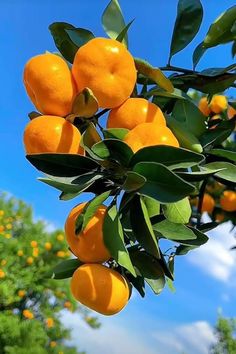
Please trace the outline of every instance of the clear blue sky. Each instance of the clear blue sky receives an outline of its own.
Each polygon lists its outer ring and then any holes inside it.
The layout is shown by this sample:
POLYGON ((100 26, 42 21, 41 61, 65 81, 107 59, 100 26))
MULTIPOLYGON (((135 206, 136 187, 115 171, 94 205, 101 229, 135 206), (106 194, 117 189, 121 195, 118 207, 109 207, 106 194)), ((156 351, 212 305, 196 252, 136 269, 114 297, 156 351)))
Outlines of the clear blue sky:
MULTIPOLYGON (((126 309, 118 316, 102 319, 103 325, 102 329, 93 334, 77 319, 65 316, 65 320, 73 326, 76 340, 84 349, 88 349, 91 354, 117 354, 122 352, 126 354, 158 354, 181 353, 185 351, 189 354, 200 354, 207 353, 205 348, 212 337, 212 325, 216 321, 217 309, 221 307, 225 315, 236 316, 235 303, 235 257, 227 250, 233 242, 233 237, 229 233, 229 226, 227 225, 217 232, 213 233, 209 244, 185 259, 178 258, 176 266, 176 284, 177 292, 173 295, 167 289, 157 298, 149 292, 144 301, 137 296, 133 297, 126 309)), ((0 102, 1 116, 0 137, 1 170, 0 177, 0 189, 8 191, 31 204, 34 208, 36 217, 44 218, 57 226, 63 226, 67 214, 75 202, 59 202, 58 192, 35 180, 40 174, 25 160, 22 139, 23 130, 28 121, 27 114, 33 107, 26 95, 22 82, 22 74, 24 65, 29 58, 46 50, 56 51, 47 26, 54 21, 62 21, 71 23, 78 27, 90 28, 96 36, 105 36, 100 23, 100 17, 108 0, 79 0, 73 1, 57 0, 1 0, 0 29, 1 34, 0 51, 1 89, 0 102)), ((150 0, 146 1, 128 0, 120 1, 127 22, 135 18, 129 34, 130 49, 133 55, 149 60, 155 66, 165 65, 167 61, 171 36, 176 10, 177 0, 164 1, 150 0)), ((236 4, 233 0, 216 1, 212 0, 202 0, 205 11, 203 25, 196 39, 183 51, 173 58, 173 65, 191 67, 191 57, 193 49, 203 38, 211 22, 225 9, 236 4)), ((228 45, 207 51, 200 63, 199 69, 228 65, 233 63, 228 45)))

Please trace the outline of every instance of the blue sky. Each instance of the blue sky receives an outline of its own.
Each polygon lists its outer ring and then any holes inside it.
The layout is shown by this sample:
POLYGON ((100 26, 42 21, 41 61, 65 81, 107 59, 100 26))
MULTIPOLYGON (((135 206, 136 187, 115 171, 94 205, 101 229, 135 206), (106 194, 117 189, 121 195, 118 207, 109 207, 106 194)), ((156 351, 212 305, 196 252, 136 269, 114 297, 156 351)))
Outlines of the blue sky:
MULTIPOLYGON (((91 354, 134 354, 166 354, 173 353, 202 354, 207 353, 207 347, 213 339, 212 326, 216 321, 217 309, 221 308, 226 316, 236 316, 235 303, 236 284, 235 269, 236 261, 233 253, 228 251, 234 240, 229 231, 230 225, 226 224, 211 235, 210 243, 185 258, 178 258, 176 264, 176 293, 172 294, 166 288, 160 296, 155 297, 149 290, 146 299, 141 299, 135 293, 126 309, 120 314, 110 318, 101 318, 103 325, 100 331, 93 332, 84 325, 81 320, 64 313, 64 321, 73 327, 74 341, 91 354)), ((78 27, 90 28, 97 36, 105 36, 100 23, 100 17, 108 0, 70 0, 50 0, 2 0, 1 4, 0 23, 0 31, 3 35, 0 44, 1 91, 0 100, 1 117, 0 140, 1 167, 0 180, 0 189, 8 191, 31 204, 35 211, 35 215, 49 221, 49 227, 57 226, 62 227, 67 214, 75 202, 59 202, 57 191, 35 180, 40 174, 25 160, 22 139, 24 128, 28 121, 27 114, 33 107, 26 95, 22 82, 22 74, 25 63, 31 57, 47 50, 56 51, 47 26, 54 21, 62 21, 71 23, 78 27)), ((164 1, 150 0, 144 1, 120 1, 127 22, 135 18, 129 34, 130 51, 136 56, 146 59, 156 66, 164 66, 167 61, 172 30, 176 12, 177 0, 164 1)), ((186 49, 175 56, 172 61, 173 65, 191 68, 191 58, 193 49, 203 38, 211 22, 225 9, 236 4, 233 0, 216 1, 212 0, 202 0, 205 11, 203 25, 197 37, 186 49)), ((208 51, 200 62, 199 69, 228 65, 232 63, 230 47, 226 45, 208 51)))

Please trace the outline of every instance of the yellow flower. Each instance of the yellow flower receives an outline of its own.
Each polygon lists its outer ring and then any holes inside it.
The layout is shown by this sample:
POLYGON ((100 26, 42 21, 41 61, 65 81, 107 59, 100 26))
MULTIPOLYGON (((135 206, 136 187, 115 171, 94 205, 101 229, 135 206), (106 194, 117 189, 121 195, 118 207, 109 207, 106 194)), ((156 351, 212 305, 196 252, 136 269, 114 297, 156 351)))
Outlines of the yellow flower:
POLYGON ((13 224, 9 223, 7 224, 6 225, 6 229, 8 230, 12 229, 12 225, 13 224))
POLYGON ((31 265, 34 261, 35 260, 31 257, 28 257, 26 261, 28 265, 31 265))
POLYGON ((4 210, 0 210, 0 216, 3 216, 4 214, 4 210))
POLYGON ((34 314, 30 311, 26 309, 24 310, 23 311, 23 316, 28 319, 33 319, 34 318, 34 314))
POLYGON ((18 250, 17 254, 19 257, 23 256, 24 253, 23 250, 18 250))
POLYGON ((46 325, 48 328, 52 328, 54 326, 54 322, 53 318, 47 318, 46 321, 46 325))
POLYGON ((59 234, 58 236, 57 234, 57 240, 59 241, 63 241, 64 239, 64 235, 63 234, 59 234))
POLYGON ((50 249, 51 251, 52 246, 53 245, 49 242, 46 242, 45 245, 45 249, 49 251, 50 249))
POLYGON ((64 251, 58 251, 56 255, 58 256, 56 257, 62 258, 66 257, 64 256, 66 255, 64 251))
POLYGON ((7 262, 4 258, 1 262, 2 267, 3 266, 6 265, 7 262))
POLYGON ((22 298, 26 295, 26 291, 24 290, 19 290, 18 292, 18 296, 22 298))
POLYGON ((30 246, 34 248, 37 247, 38 244, 37 241, 33 240, 33 242, 32 240, 30 244, 32 245, 30 246))
POLYGON ((39 249, 38 248, 34 248, 32 253, 33 257, 38 257, 39 251, 39 249))
POLYGON ((58 344, 54 341, 51 341, 50 344, 51 349, 52 348, 56 346, 58 344))
POLYGON ((12 235, 8 233, 3 236, 7 239, 13 238, 12 237, 12 235))
POLYGON ((5 277, 5 273, 1 268, 0 270, 0 278, 4 278, 5 277))

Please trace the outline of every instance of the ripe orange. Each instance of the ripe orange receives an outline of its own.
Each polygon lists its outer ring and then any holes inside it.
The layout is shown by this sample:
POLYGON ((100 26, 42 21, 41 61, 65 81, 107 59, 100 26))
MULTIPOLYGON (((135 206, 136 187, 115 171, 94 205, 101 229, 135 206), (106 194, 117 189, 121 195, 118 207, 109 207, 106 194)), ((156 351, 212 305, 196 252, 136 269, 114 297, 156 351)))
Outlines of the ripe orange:
POLYGON ((25 149, 27 154, 42 153, 63 153, 82 154, 83 150, 80 146, 81 135, 78 129, 72 124, 61 117, 53 116, 40 116, 30 121, 26 127, 24 133, 24 141, 25 149))
POLYGON ((156 105, 150 102, 143 98, 129 98, 120 106, 111 110, 109 114, 107 124, 107 128, 122 128, 131 129, 135 128, 138 124, 150 122, 154 122, 162 126, 166 126, 166 121, 164 116, 160 108, 156 105))
POLYGON ((26 309, 24 310, 23 311, 23 316, 28 319, 33 319, 34 317, 34 315, 30 310, 26 309))
POLYGON ((236 114, 236 109, 233 108, 233 107, 229 105, 228 108, 228 116, 230 119, 234 117, 236 114))
POLYGON ((51 251, 52 245, 50 242, 46 242, 44 246, 45 246, 45 249, 49 251, 50 249, 51 251))
POLYGON ((222 209, 226 211, 231 212, 236 211, 236 192, 229 190, 225 190, 223 193, 223 194, 220 199, 220 204, 222 209))
POLYGON ((24 83, 29 96, 35 106, 41 113, 46 114, 62 116, 65 116, 71 113, 72 103, 76 93, 75 84, 69 68, 66 62, 58 55, 48 53, 39 55, 38 55, 30 59, 27 63, 24 70, 24 83))
POLYGON ((205 193, 203 199, 202 207, 201 212, 208 212, 210 214, 212 213, 215 206, 215 202, 213 198, 207 193, 205 193))
POLYGON ((96 264, 84 264, 77 269, 74 273, 71 280, 71 291, 76 300, 80 302, 84 305, 104 315, 112 315, 117 313, 122 310, 127 303, 129 298, 129 293, 130 293, 128 284, 125 278, 117 272, 102 265, 96 264))
POLYGON ((135 85, 137 75, 133 57, 122 43, 112 39, 102 38, 94 38, 81 47, 80 47, 75 56, 72 68, 72 74, 75 80, 77 86, 78 92, 80 92, 87 87, 91 89, 98 100, 99 106, 103 108, 113 108, 120 105, 129 97, 133 90, 135 85))
POLYGON ((212 99, 209 104, 209 106, 212 112, 216 114, 220 113, 227 109, 228 104, 227 99, 224 95, 214 95, 212 99))
POLYGON ((30 244, 32 245, 30 246, 34 248, 37 247, 38 243, 36 242, 38 241, 32 240, 30 244))
POLYGON ((202 97, 199 102, 198 106, 199 110, 204 114, 202 115, 209 116, 211 112, 211 110, 208 105, 207 97, 202 97))
POLYGON ((17 294, 18 294, 18 296, 22 298, 25 297, 26 293, 26 291, 24 290, 19 290, 17 294))
POLYGON ((91 263, 101 263, 106 261, 110 258, 110 254, 105 245, 103 239, 103 222, 106 210, 106 206, 100 205, 95 214, 91 219, 85 229, 78 235, 76 235, 75 230, 75 223, 77 218, 82 212, 86 204, 87 203, 82 203, 73 208, 69 214, 66 221, 65 226, 65 230, 67 241, 71 250, 82 262, 91 263))
POLYGON ((131 148, 135 152, 144 147, 150 146, 161 145, 168 145, 172 146, 179 147, 178 141, 174 135, 168 127, 164 126, 160 126, 155 123, 143 123, 138 125, 133 129, 128 132, 124 139, 124 140, 131 148))

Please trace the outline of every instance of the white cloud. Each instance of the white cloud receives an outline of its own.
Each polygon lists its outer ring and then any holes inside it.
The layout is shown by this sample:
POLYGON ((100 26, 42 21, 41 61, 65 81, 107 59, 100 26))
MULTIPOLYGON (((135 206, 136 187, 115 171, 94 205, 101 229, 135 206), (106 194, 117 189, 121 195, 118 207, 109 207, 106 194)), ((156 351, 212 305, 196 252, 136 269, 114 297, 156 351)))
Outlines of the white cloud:
POLYGON ((84 350, 89 353, 104 354, 121 354, 119 353, 128 354, 157 354, 156 349, 152 350, 148 343, 143 340, 140 335, 131 331, 130 328, 125 327, 125 323, 118 323, 114 318, 106 317, 101 317, 100 320, 102 323, 101 329, 95 330, 88 327, 78 315, 74 315, 66 311, 63 311, 63 323, 72 329, 72 344, 76 346, 79 350, 84 350))
POLYGON ((199 268, 204 272, 210 276, 218 280, 227 283, 230 279, 232 282, 232 277, 235 273, 236 257, 236 252, 229 249, 236 244, 236 240, 233 235, 231 231, 232 224, 229 222, 220 225, 217 229, 212 231, 208 233, 209 237, 209 241, 204 245, 197 249, 193 251, 187 256, 187 260, 199 268))
POLYGON ((203 321, 198 321, 188 324, 180 325, 175 327, 171 327, 168 329, 156 331, 151 335, 157 340, 157 347, 160 348, 162 354, 167 354, 171 353, 180 354, 184 353, 195 354, 208 354, 210 345, 215 341, 214 333, 212 328, 207 322, 203 321))

